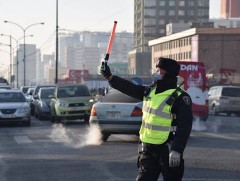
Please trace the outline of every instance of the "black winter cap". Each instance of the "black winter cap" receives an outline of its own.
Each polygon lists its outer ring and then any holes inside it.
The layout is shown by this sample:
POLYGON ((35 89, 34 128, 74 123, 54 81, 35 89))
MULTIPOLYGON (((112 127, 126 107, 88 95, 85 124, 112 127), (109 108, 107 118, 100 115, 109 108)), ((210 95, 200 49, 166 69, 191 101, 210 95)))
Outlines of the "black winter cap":
POLYGON ((156 64, 156 68, 158 67, 163 69, 167 71, 167 73, 166 74, 170 76, 178 76, 180 69, 180 65, 176 62, 178 61, 172 60, 174 59, 160 57, 157 62, 156 64))

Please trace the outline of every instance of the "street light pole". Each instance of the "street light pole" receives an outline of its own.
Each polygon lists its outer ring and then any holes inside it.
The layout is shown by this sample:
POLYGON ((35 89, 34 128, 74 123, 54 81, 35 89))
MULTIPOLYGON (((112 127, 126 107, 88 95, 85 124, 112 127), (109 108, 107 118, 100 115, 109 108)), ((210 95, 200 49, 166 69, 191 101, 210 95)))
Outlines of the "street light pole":
POLYGON ((55 84, 58 84, 58 27, 59 29, 58 24, 58 0, 56 0, 56 57, 55 70, 56 68, 55 73, 55 84))
POLYGON ((10 48, 10 56, 9 69, 9 82, 11 85, 11 74, 12 60, 11 62, 12 58, 12 48, 11 39, 11 35, 10 37, 10 44, 9 45, 1 43, 0 44, 1 45, 5 46, 9 46, 10 48))
MULTIPOLYGON (((15 76, 17 79, 16 83, 17 82, 16 88, 17 87, 18 89, 18 63, 19 65, 18 60, 18 51, 19 51, 18 49, 19 41, 24 38, 24 37, 22 37, 18 39, 17 39, 10 35, 2 34, 0 35, 2 36, 6 36, 10 38, 10 40, 11 50, 9 50, 13 53, 12 51, 16 48, 16 67, 17 65, 16 72, 16 76, 15 76), (16 46, 13 50, 12 43, 12 39, 15 41, 16 45, 16 46)), ((12 57, 10 58, 12 61, 12 65, 10 62, 10 66, 11 70, 10 74, 11 76, 14 72, 13 71, 13 59, 12 57)), ((29 37, 33 37, 35 35, 25 35, 25 37, 29 37)))
POLYGON ((25 45, 26 41, 25 42, 26 34, 26 30, 33 26, 38 25, 44 25, 44 24, 43 22, 39 23, 35 23, 30 25, 26 27, 25 28, 18 24, 14 22, 8 21, 5 20, 4 23, 10 23, 15 25, 22 29, 23 33, 24 43, 23 51, 24 51, 23 59, 24 69, 23 71, 24 75, 24 81, 23 83, 25 87, 26 83, 26 43, 25 45))

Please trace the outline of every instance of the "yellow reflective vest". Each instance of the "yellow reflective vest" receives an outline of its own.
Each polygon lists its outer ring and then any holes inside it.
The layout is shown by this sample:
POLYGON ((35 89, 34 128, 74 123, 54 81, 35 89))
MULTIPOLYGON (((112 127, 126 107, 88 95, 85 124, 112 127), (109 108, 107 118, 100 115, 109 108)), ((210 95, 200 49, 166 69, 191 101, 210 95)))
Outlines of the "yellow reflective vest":
MULTIPOLYGON (((168 138, 172 128, 172 124, 173 116, 171 112, 172 104, 170 105, 166 104, 166 102, 170 96, 177 89, 170 89, 165 91, 161 93, 155 94, 156 88, 154 88, 147 97, 144 97, 143 106, 142 112, 143 111, 142 123, 140 131, 140 139, 142 142, 154 144, 162 144, 167 141, 168 138)), ((182 91, 177 91, 177 97, 181 95, 182 91)))

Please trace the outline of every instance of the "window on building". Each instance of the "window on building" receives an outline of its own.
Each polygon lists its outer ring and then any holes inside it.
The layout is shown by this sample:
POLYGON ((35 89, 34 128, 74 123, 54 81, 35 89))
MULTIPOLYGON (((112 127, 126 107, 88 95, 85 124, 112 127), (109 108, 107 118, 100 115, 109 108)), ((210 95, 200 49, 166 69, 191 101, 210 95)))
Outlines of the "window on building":
POLYGON ((169 2, 169 6, 171 7, 175 6, 175 1, 171 0, 169 2))
POLYGON ((179 10, 178 13, 179 16, 184 16, 185 14, 184 10, 179 10))
POLYGON ((144 12, 144 16, 156 16, 156 10, 154 9, 145 9, 144 12))
POLYGON ((179 6, 183 6, 181 7, 185 6, 185 1, 181 0, 179 2, 179 6))
POLYGON ((156 0, 146 0, 148 1, 144 1, 144 5, 145 7, 149 7, 156 6, 156 0))
POLYGON ((161 29, 158 31, 162 34, 165 33, 165 29, 161 29))
POLYGON ((151 25, 156 25, 156 19, 152 18, 144 18, 144 26, 151 25))
POLYGON ((209 6, 209 0, 199 0, 197 1, 198 5, 198 6, 202 7, 207 6, 209 6))
POLYGON ((165 25, 165 20, 164 19, 160 19, 159 22, 160 25, 165 25))
POLYGON ((191 59, 191 51, 189 51, 189 59, 191 59))
POLYGON ((207 11, 204 9, 198 9, 197 14, 199 16, 207 16, 208 15, 208 11, 207 11))
POLYGON ((194 0, 192 0, 188 2, 188 6, 191 7, 195 6, 194 5, 194 0))
POLYGON ((193 10, 189 10, 188 13, 189 16, 194 16, 195 15, 195 11, 193 10))
POLYGON ((190 46, 192 42, 191 39, 192 38, 188 38, 188 43, 190 46))
POLYGON ((156 29, 154 28, 144 28, 144 34, 152 34, 156 33, 156 29))
POLYGON ((175 16, 175 11, 174 10, 170 10, 169 12, 169 16, 175 16))
POLYGON ((165 6, 165 1, 161 1, 163 0, 159 1, 159 6, 165 6))
POLYGON ((165 14, 165 10, 160 10, 159 13, 160 16, 164 16, 165 14))
POLYGON ((179 40, 179 47, 183 46, 182 45, 182 40, 179 40))

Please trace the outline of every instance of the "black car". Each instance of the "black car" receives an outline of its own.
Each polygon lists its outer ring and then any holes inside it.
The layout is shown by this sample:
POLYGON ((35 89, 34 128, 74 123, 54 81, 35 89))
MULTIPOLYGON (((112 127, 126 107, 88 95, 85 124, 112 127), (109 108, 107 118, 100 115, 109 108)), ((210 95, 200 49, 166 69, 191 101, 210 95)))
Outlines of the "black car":
POLYGON ((42 87, 44 88, 40 88, 36 98, 35 105, 35 117, 41 120, 45 118, 49 118, 50 114, 50 104, 51 98, 49 96, 53 94, 55 89, 54 87, 42 87))

